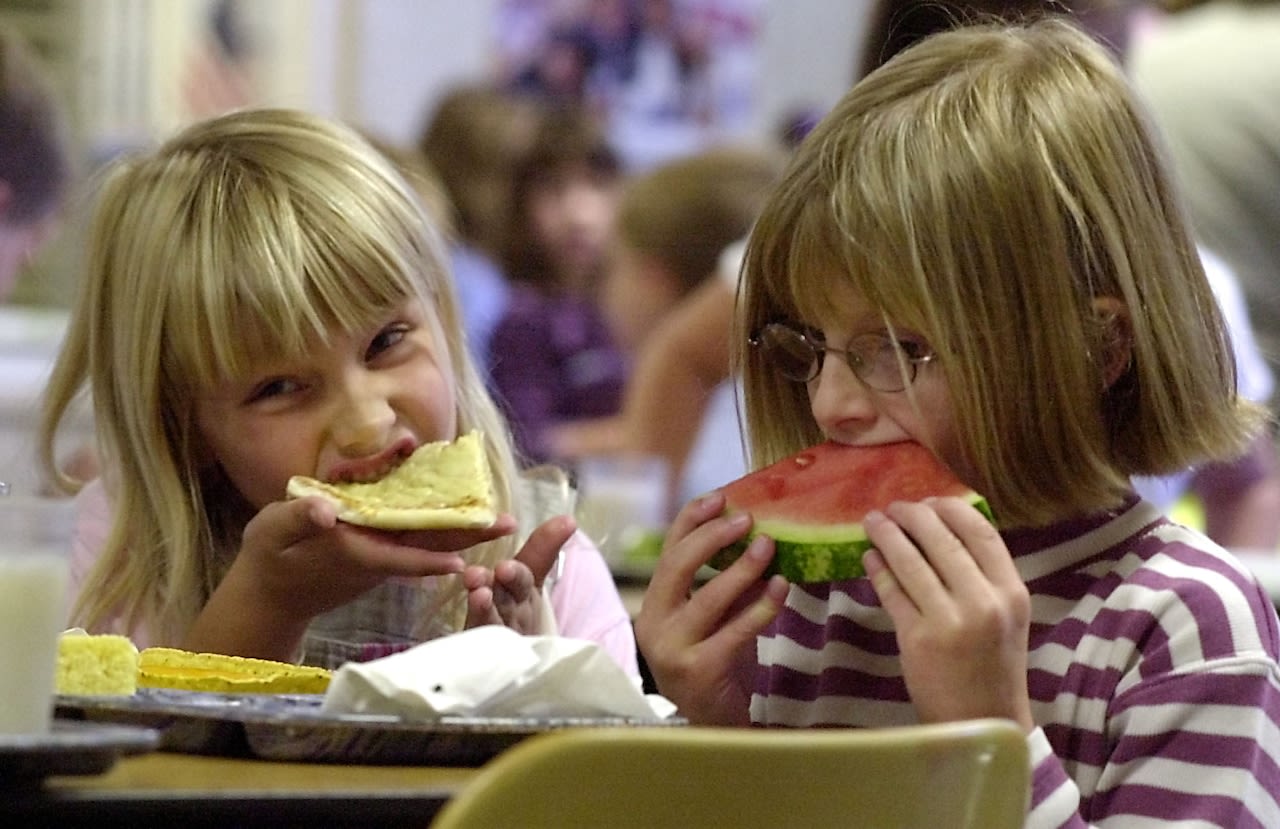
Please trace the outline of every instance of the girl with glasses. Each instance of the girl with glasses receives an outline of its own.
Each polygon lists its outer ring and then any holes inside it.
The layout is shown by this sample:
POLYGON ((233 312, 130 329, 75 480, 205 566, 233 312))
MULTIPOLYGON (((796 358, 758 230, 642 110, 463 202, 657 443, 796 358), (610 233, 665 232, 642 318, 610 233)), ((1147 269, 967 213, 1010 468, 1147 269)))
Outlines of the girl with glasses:
POLYGON ((1164 473, 1239 454, 1263 425, 1265 414, 1237 394, 1230 342, 1145 116, 1110 53, 1069 22, 1047 21, 1022 25, 979 25, 932 37, 903 52, 857 84, 806 140, 749 236, 739 298, 739 352, 753 466, 763 466, 825 439, 865 446, 912 440, 931 449, 992 506, 997 526, 964 501, 946 498, 893 505, 867 516, 866 578, 805 586, 762 576, 774 553, 771 539, 758 537, 737 562, 694 591, 695 573, 716 551, 748 534, 749 516, 724 517, 724 497, 714 492, 686 506, 673 524, 635 629, 660 691, 697 724, 872 727, 996 716, 1023 727, 1034 766, 1028 827, 1194 821, 1213 826, 1280 825, 1280 679, 1278 621, 1265 592, 1233 557, 1197 532, 1173 523, 1132 491, 1130 476, 1164 473))

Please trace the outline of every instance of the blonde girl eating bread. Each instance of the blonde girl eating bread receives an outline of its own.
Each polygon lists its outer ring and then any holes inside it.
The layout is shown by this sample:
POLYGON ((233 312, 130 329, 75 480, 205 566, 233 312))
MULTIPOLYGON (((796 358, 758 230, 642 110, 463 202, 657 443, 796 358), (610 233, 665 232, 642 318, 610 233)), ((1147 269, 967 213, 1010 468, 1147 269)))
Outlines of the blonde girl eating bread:
POLYGON ((45 458, 53 459, 58 428, 75 396, 91 394, 103 474, 89 483, 62 479, 77 494, 74 622, 92 631, 126 633, 142 646, 155 644, 332 666, 393 651, 467 626, 501 622, 526 632, 548 632, 541 596, 545 587, 560 634, 598 641, 628 672, 637 673, 629 619, 601 557, 566 514, 569 502, 523 476, 513 457, 509 435, 468 354, 440 238, 392 164, 351 129, 302 112, 264 109, 239 112, 193 125, 150 153, 119 160, 105 175, 90 226, 86 277, 50 384, 41 438, 45 458), (331 480, 376 479, 423 443, 454 438, 472 430, 482 431, 502 516, 489 530, 384 532, 337 522, 333 507, 317 498, 286 499, 286 483, 293 474, 331 480))

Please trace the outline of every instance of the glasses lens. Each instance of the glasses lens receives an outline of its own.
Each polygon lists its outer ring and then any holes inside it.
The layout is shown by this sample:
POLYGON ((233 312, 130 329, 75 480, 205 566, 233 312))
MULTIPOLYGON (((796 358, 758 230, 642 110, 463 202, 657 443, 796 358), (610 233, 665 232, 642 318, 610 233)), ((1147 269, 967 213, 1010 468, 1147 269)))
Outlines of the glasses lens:
POLYGON ((801 333, 782 324, 774 323, 766 326, 760 331, 759 342, 765 356, 783 376, 793 381, 806 382, 814 376, 817 363, 817 351, 801 333))
POLYGON ((915 341, 903 340, 896 343, 890 338, 879 335, 870 335, 850 345, 850 363, 856 373, 870 388, 885 392, 903 391, 915 378, 919 364, 930 359, 927 347, 915 341))
POLYGON ((891 340, 880 335, 870 335, 858 339, 850 344, 847 354, 850 367, 867 386, 878 391, 898 391, 905 387, 903 369, 891 340))

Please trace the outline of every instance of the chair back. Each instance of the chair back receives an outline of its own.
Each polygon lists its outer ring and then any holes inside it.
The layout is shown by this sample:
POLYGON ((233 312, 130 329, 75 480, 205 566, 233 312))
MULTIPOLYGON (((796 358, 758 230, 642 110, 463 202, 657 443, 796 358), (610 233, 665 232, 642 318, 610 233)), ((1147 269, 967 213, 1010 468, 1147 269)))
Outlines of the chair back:
POLYGON ((527 739, 489 762, 438 814, 431 829, 608 827, 614 829, 669 827, 768 827, 872 827, 879 829, 1016 829, 1024 824, 1029 794, 1029 759, 1024 733, 1011 721, 988 719, 873 729, 588 728, 553 731, 527 739))

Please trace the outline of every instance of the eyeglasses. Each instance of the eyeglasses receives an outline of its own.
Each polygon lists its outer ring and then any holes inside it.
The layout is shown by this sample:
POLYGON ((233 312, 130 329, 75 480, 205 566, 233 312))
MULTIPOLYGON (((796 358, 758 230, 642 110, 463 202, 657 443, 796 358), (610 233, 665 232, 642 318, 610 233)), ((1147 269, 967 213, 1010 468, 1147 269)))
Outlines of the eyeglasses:
POLYGON ((843 349, 826 346, 817 334, 799 330, 787 324, 776 322, 766 324, 749 337, 748 342, 788 380, 806 383, 816 378, 821 370, 824 356, 830 351, 842 355, 853 373, 869 388, 882 392, 901 392, 915 380, 919 366, 937 357, 925 344, 911 340, 896 340, 883 333, 869 333, 856 337, 843 349))

